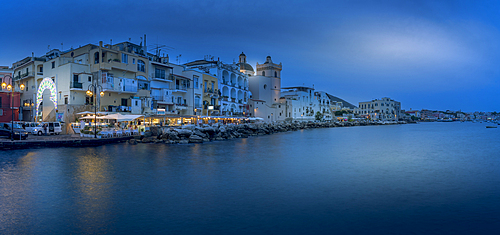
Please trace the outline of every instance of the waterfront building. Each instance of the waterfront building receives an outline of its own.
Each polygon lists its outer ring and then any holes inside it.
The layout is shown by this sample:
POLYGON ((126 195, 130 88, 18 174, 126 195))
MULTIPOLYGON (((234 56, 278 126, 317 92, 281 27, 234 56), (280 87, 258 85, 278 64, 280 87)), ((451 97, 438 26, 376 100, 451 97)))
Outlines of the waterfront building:
POLYGON ((218 60, 216 62, 212 57, 194 61, 184 64, 187 70, 195 70, 205 74, 209 74, 217 78, 218 84, 219 98, 218 113, 225 116, 248 116, 248 100, 250 96, 250 92, 248 86, 248 75, 240 71, 240 67, 235 63, 229 65, 218 60))
POLYGON ((314 93, 315 95, 315 100, 318 104, 318 108, 314 107, 315 113, 320 112, 322 116, 322 120, 326 121, 330 121, 333 120, 334 113, 333 112, 331 104, 332 101, 327 93, 322 91, 318 91, 314 93))
POLYGON ((219 109, 220 111, 219 102, 220 93, 218 87, 218 81, 217 77, 211 75, 206 73, 202 73, 202 78, 201 82, 202 82, 201 86, 203 90, 203 101, 202 99, 203 106, 202 115, 207 116, 212 116, 219 115, 219 109))
POLYGON ((366 117, 372 120, 393 121, 397 121, 400 117, 401 107, 401 103, 386 97, 383 98, 365 102, 359 102, 359 106, 357 110, 355 110, 356 113, 364 117, 366 117))
POLYGON ((14 121, 20 120, 20 115, 23 115, 20 111, 22 108, 20 102, 20 93, 18 92, 11 93, 12 90, 7 87, 12 84, 13 77, 12 72, 13 70, 7 66, 0 66, 0 84, 5 83, 5 87, 0 86, 0 122, 7 122, 12 121, 13 116, 12 115, 14 112, 14 121))
MULTIPOLYGON (((97 84, 101 89, 97 90, 97 110, 102 111, 129 114, 184 116, 201 115, 203 111, 203 88, 202 79, 214 81, 208 78, 212 75, 192 69, 188 69, 186 65, 169 64, 168 57, 161 57, 157 54, 147 53, 146 38, 139 45, 129 42, 103 45, 100 41, 98 45, 91 44, 64 51, 54 49, 40 57, 31 56, 18 61, 13 64, 14 82, 17 86, 24 84, 26 88, 22 93, 21 97, 25 115, 20 115, 24 121, 63 121, 68 123, 76 121, 74 114, 83 111, 94 111, 94 98, 87 95, 87 90, 91 84, 97 84), (104 92, 104 96, 99 95, 100 90, 104 92)), ((211 84, 212 95, 217 94, 217 88, 218 82, 211 84)), ((236 75, 232 73, 233 82, 239 82, 244 85, 243 79, 233 79, 236 75)), ((241 91, 234 93, 244 97, 241 91)), ((213 102, 215 107, 219 107, 217 102, 213 102)), ((242 85, 240 91, 245 89, 242 85)))
POLYGON ((335 111, 347 110, 345 111, 353 112, 357 107, 349 102, 348 102, 345 100, 327 93, 328 98, 329 96, 330 102, 330 108, 334 114, 335 111))
MULTIPOLYGON (((286 110, 281 110, 281 106, 286 106, 286 103, 280 100, 281 96, 281 78, 282 64, 273 63, 271 57, 267 55, 266 60, 263 64, 256 64, 257 71, 256 76, 249 76, 249 87, 252 97, 249 102, 249 105, 251 116, 263 118, 264 122, 271 122, 283 120, 287 117, 286 110)), ((240 56, 240 70, 243 72, 253 71, 252 66, 246 63, 246 56, 242 53, 240 56)))
POLYGON ((54 49, 40 57, 28 57, 13 64, 14 72, 14 81, 17 85, 24 84, 26 88, 22 95, 23 104, 30 107, 30 115, 24 115, 23 120, 28 121, 34 120, 39 121, 62 121, 69 123, 76 120, 74 114, 83 111, 93 111, 94 99, 86 94, 91 84, 95 84, 102 88, 97 90, 97 100, 96 104, 98 111, 120 112, 138 114, 151 113, 150 82, 148 77, 150 56, 146 53, 146 47, 129 42, 125 42, 113 45, 99 42, 99 45, 90 44, 74 49, 63 51, 54 49), (99 95, 100 90, 104 92, 104 97, 99 95))
POLYGON ((22 99, 21 106, 19 110, 20 114, 20 120, 29 121, 34 121, 35 119, 34 110, 36 102, 36 93, 38 85, 43 78, 43 64, 49 57, 58 56, 60 52, 57 50, 51 50, 45 55, 41 57, 35 57, 33 53, 31 57, 27 57, 12 64, 13 72, 12 76, 16 85, 24 84, 25 88, 22 94, 21 99, 22 99))
MULTIPOLYGON (((19 121, 18 112, 19 114, 19 109, 11 109, 11 97, 10 90, 8 90, 7 86, 12 84, 12 69, 11 69, 7 66, 0 66, 0 84, 6 83, 4 88, 0 86, 0 122, 4 122, 11 121, 12 117, 12 111, 16 112, 15 113, 15 119, 19 121)), ((19 99, 19 94, 16 94, 17 99, 19 99)))
POLYGON ((202 104, 203 90, 202 85, 203 73, 192 69, 187 69, 185 65, 181 65, 170 63, 168 55, 165 57, 160 57, 153 55, 150 62, 151 71, 155 71, 150 75, 151 85, 151 93, 153 100, 153 112, 158 115, 176 115, 185 117, 195 115, 202 115, 202 104))
POLYGON ((421 119, 424 120, 433 121, 437 120, 437 119, 434 114, 434 111, 423 109, 420 111, 421 119))
MULTIPOLYGON (((186 113, 185 111, 185 115, 198 115, 198 116, 202 114, 202 105, 203 89, 201 85, 201 80, 203 76, 202 73, 192 69, 188 69, 184 66, 177 66, 185 70, 182 73, 182 77, 187 78, 187 90, 184 94, 185 105, 189 108, 186 113)), ((174 75, 176 74, 174 69, 174 75)))
POLYGON ((404 112, 409 115, 417 118, 421 118, 420 111, 418 110, 411 110, 404 112))
POLYGON ((290 117, 292 121, 315 121, 315 106, 319 104, 314 96, 314 88, 303 86, 297 86, 295 87, 284 87, 280 95, 286 100, 288 113, 287 112, 287 117, 290 117))
MULTIPOLYGON (((4 83, 4 81, 7 85, 12 84, 12 76, 13 76, 12 72, 13 70, 7 66, 0 66, 0 84, 4 83)), ((0 91, 6 90, 4 88, 0 87, 0 91)))
POLYGON ((323 121, 329 121, 333 120, 334 112, 338 110, 355 108, 355 106, 341 99, 322 91, 317 91, 313 88, 304 86, 289 87, 281 88, 281 81, 282 63, 277 64, 273 62, 270 56, 266 56, 266 61, 262 64, 257 63, 255 76, 253 76, 253 70, 252 66, 246 63, 246 55, 242 53, 239 61, 240 71, 249 75, 249 87, 252 97, 249 102, 251 116, 262 118, 265 122, 286 121, 315 121, 317 112, 321 112, 323 121))

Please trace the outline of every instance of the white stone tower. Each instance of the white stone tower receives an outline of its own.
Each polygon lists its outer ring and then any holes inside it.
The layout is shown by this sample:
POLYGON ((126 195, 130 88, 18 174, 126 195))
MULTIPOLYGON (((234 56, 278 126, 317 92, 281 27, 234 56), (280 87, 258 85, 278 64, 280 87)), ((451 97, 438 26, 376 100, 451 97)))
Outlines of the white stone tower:
POLYGON ((263 76, 268 77, 271 79, 271 83, 272 99, 273 103, 274 103, 278 102, 280 97, 281 91, 281 74, 282 66, 281 62, 278 64, 273 63, 271 59, 271 55, 266 57, 266 63, 262 64, 257 63, 256 67, 257 69, 257 76, 263 76))

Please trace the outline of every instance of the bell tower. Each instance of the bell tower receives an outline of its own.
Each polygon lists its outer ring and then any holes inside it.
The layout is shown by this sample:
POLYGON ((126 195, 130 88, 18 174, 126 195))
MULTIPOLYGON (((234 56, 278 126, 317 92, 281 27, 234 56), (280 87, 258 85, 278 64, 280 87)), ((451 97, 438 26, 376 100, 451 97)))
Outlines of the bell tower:
POLYGON ((257 63, 256 67, 257 69, 257 76, 263 76, 267 77, 271 79, 271 84, 272 98, 273 102, 278 102, 280 97, 281 85, 281 79, 282 63, 276 64, 272 62, 271 56, 267 56, 266 59, 266 63, 262 64, 257 63))

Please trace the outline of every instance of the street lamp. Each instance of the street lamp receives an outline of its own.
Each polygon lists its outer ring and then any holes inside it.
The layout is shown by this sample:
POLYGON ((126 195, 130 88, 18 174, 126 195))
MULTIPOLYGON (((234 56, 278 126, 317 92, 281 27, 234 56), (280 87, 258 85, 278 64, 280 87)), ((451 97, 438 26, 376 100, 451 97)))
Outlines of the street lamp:
MULTIPOLYGON (((13 81, 11 76, 9 75, 5 75, 4 78, 9 77, 10 77, 11 84, 9 84, 7 85, 4 81, 1 85, 2 89, 8 88, 6 89, 9 91, 10 91, 11 100, 10 101, 11 105, 10 110, 11 108, 11 141, 15 140, 14 139, 14 130, 13 132, 14 127, 13 123, 14 119, 14 115, 13 106, 14 106, 13 101, 13 94, 15 90, 15 88, 13 85, 13 81)), ((19 88, 20 88, 21 91, 24 90, 25 86, 24 84, 21 84, 19 88)), ((21 136, 20 134, 20 138, 21 140, 21 136)))
POLYGON ((95 110, 94 117, 94 137, 97 138, 97 96, 93 94, 97 94, 97 90, 101 90, 100 91, 99 93, 102 98, 104 96, 104 92, 102 86, 97 84, 97 81, 96 84, 91 84, 88 86, 88 90, 86 92, 87 96, 91 97, 94 96, 94 112, 95 110))

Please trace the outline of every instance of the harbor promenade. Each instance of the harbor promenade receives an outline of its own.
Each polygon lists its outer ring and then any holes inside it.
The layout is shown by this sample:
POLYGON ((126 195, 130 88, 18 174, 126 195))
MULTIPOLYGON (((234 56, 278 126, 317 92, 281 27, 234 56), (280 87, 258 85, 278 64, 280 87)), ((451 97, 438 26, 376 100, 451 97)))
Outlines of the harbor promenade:
POLYGON ((39 136, 30 135, 26 140, 16 140, 12 141, 8 138, 4 137, 0 139, 0 150, 18 149, 22 149, 56 147, 79 147, 96 146, 113 143, 123 142, 134 138, 134 136, 128 136, 99 139, 81 137, 74 135, 61 135, 39 136))
POLYGON ((345 127, 356 126, 405 124, 407 122, 393 122, 387 123, 373 122, 297 122, 295 123, 274 123, 270 124, 266 123, 244 124, 227 124, 205 125, 200 126, 194 125, 190 125, 174 127, 150 127, 150 130, 140 135, 125 136, 121 137, 100 138, 96 139, 87 137, 82 137, 75 135, 29 136, 27 140, 16 140, 12 141, 7 138, 0 138, 0 150, 40 148, 67 147, 81 147, 96 146, 127 141, 131 144, 144 143, 186 144, 191 143, 200 143, 212 141, 230 140, 236 138, 246 138, 250 136, 254 136, 267 135, 281 132, 294 131, 303 129, 345 127))

